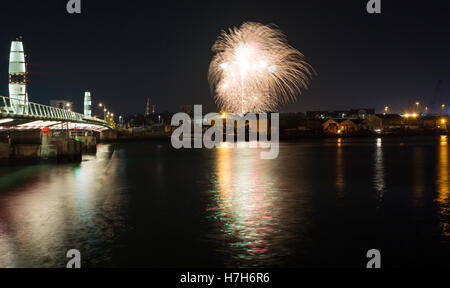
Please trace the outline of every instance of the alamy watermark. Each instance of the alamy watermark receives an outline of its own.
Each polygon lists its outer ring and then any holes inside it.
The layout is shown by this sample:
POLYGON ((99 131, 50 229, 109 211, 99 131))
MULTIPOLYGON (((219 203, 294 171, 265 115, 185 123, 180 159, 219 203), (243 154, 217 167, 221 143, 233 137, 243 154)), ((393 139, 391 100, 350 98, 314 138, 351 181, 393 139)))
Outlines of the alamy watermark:
POLYGON ((211 113, 202 116, 202 105, 194 105, 194 116, 193 120, 187 113, 177 113, 171 118, 171 126, 180 126, 171 134, 171 142, 173 147, 177 149, 184 148, 207 148, 209 149, 222 147, 233 148, 238 147, 248 140, 248 147, 253 148, 262 148, 267 150, 260 153, 261 159, 273 159, 277 158, 279 151, 279 113, 248 113, 244 115, 211 113), (248 130, 248 138, 246 136, 248 130), (237 143, 234 139, 237 138, 237 143))
POLYGON ((79 250, 75 249, 71 249, 67 251, 66 256, 68 258, 72 258, 67 262, 66 267, 67 268, 81 268, 81 254, 79 250))
POLYGON ((381 0, 370 0, 367 2, 366 9, 369 14, 380 14, 381 12, 381 0))
POLYGON ((81 0, 69 0, 66 5, 66 9, 69 14, 75 14, 73 13, 80 14, 81 12, 81 0))
POLYGON ((379 250, 377 249, 371 249, 367 251, 366 256, 366 257, 370 259, 367 263, 366 266, 366 268, 381 268, 381 254, 379 250))

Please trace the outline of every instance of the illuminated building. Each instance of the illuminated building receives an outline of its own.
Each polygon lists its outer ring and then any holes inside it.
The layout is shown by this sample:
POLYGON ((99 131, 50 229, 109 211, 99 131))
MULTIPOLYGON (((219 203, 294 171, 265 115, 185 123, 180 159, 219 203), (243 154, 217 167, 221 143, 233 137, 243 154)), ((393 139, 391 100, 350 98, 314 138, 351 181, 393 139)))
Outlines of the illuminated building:
POLYGON ((330 111, 307 111, 305 116, 309 119, 322 119, 333 118, 348 119, 365 119, 370 115, 376 114, 375 113, 375 109, 371 108, 361 108, 357 109, 342 110, 330 111))
POLYGON ((50 106, 71 111, 73 110, 73 103, 69 101, 63 100, 50 100, 50 106))
POLYGON ((145 116, 149 116, 150 114, 150 98, 147 98, 146 106, 145 115, 145 116))

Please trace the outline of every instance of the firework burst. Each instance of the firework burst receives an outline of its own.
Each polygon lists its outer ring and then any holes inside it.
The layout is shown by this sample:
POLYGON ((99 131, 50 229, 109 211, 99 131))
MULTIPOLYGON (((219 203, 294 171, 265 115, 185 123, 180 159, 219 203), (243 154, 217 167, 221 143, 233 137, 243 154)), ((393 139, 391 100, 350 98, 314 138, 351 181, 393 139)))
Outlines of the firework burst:
POLYGON ((212 50, 215 54, 210 64, 208 75, 208 79, 217 104, 222 110, 232 113, 261 112, 276 111, 279 105, 294 101, 303 90, 307 88, 314 71, 310 65, 304 60, 304 55, 288 44, 285 35, 274 26, 251 22, 245 22, 239 28, 235 27, 227 31, 223 31, 214 44, 212 50))

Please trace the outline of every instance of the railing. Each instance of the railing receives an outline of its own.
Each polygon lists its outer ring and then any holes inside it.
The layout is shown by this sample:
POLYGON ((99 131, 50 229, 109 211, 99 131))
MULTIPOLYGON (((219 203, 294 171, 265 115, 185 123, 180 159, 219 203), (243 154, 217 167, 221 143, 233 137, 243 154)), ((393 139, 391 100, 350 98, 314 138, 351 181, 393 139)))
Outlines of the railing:
POLYGON ((5 117, 18 118, 18 117, 27 118, 48 119, 64 121, 83 122, 87 122, 94 123, 100 125, 111 127, 111 126, 107 121, 100 119, 92 117, 86 116, 83 114, 78 113, 58 108, 40 104, 31 102, 29 102, 25 105, 16 105, 21 107, 15 107, 15 105, 12 105, 10 97, 0 96, 0 111, 1 117, 5 117))

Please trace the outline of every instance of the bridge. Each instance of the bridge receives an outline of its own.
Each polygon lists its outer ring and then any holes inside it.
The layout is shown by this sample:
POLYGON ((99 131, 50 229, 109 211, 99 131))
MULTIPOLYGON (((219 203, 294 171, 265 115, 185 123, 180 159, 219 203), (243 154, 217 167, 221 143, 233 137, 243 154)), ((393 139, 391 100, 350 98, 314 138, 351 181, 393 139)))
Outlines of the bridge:
POLYGON ((14 105, 14 100, 11 101, 10 97, 0 96, 0 164, 13 162, 22 160, 29 161, 35 161, 53 159, 60 161, 66 161, 77 162, 81 161, 82 151, 90 151, 96 149, 96 137, 93 132, 97 132, 102 137, 105 132, 112 131, 112 124, 104 120, 67 110, 27 101, 24 105, 14 105))
POLYGON ((26 58, 23 45, 21 38, 11 42, 11 46, 9 62, 9 97, 4 96, 0 96, 0 129, 25 130, 33 130, 42 129, 46 127, 51 130, 60 130, 64 129, 68 130, 77 129, 95 131, 101 132, 101 131, 113 128, 109 122, 91 116, 91 97, 90 92, 85 92, 84 105, 84 114, 77 113, 67 110, 31 102, 29 102, 27 89, 28 77, 26 58))
POLYGON ((40 104, 27 101, 25 106, 12 105, 15 103, 8 97, 0 96, 0 130, 10 129, 13 130, 21 130, 42 129, 47 126, 51 130, 58 130, 65 129, 72 130, 74 129, 87 130, 99 132, 113 128, 111 124, 104 120, 67 110, 40 104))
POLYGON ((74 112, 70 110, 40 104, 29 101, 27 89, 28 77, 27 65, 24 61, 26 57, 21 39, 11 42, 9 69, 9 97, 0 95, 0 133, 0 154, 0 163, 8 163, 19 160, 42 160, 55 159, 59 161, 70 161, 79 162, 83 151, 95 150, 97 138, 112 137, 114 123, 91 117, 91 97, 90 92, 85 92, 84 99, 84 114, 74 112))

